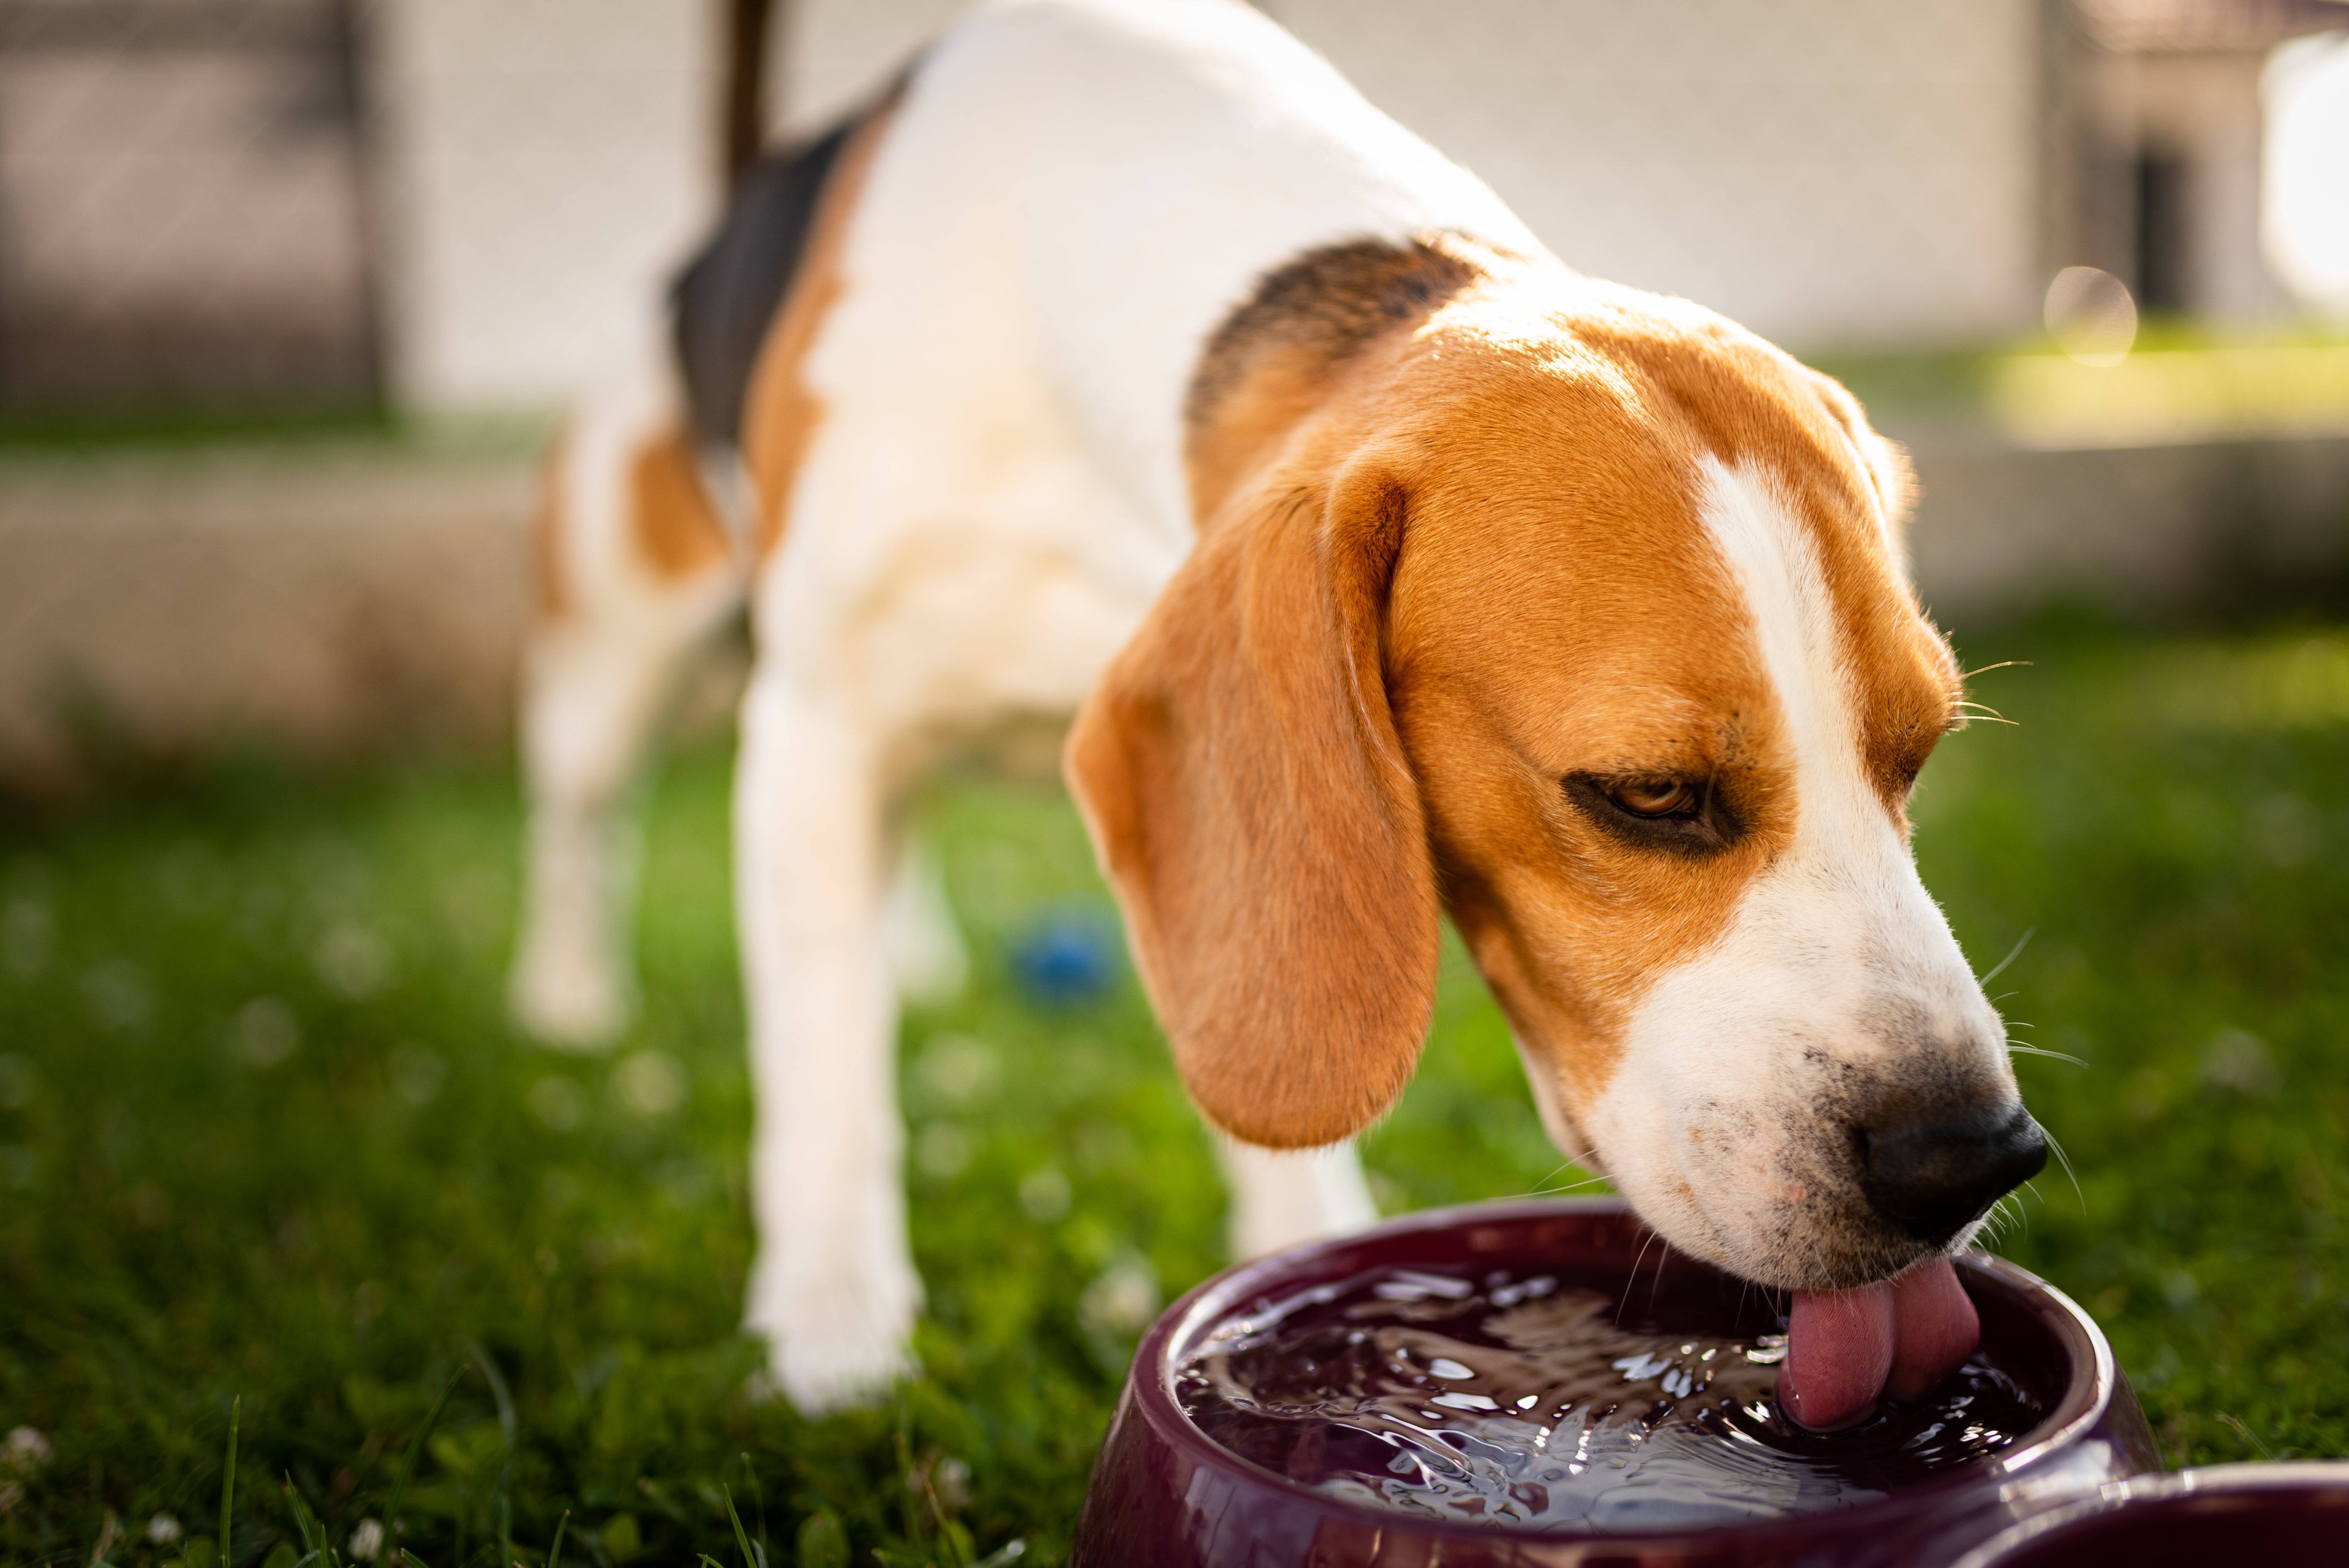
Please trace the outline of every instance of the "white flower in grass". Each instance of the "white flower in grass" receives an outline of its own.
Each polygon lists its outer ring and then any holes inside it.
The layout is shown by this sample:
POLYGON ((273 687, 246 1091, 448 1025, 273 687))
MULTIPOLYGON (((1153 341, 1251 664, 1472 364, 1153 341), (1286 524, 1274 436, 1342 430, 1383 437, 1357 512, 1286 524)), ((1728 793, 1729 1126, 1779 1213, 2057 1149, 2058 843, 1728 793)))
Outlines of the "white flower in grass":
POLYGON ((2248 1095, 2269 1097, 2281 1092, 2283 1080, 2271 1049, 2261 1037, 2237 1027, 2220 1030, 2205 1049, 2202 1067, 2204 1078, 2213 1084, 2248 1095))
POLYGON ((354 1559, 373 1562, 380 1555, 385 1541, 385 1528, 379 1520, 366 1517, 360 1521, 349 1538, 348 1550, 354 1559))
POLYGON ((54 1457, 54 1447, 43 1433, 28 1426, 19 1426, 11 1430, 0 1446, 0 1453, 5 1453, 7 1467, 19 1474, 30 1474, 46 1466, 54 1457))
POLYGON ((662 1052, 645 1050, 625 1057, 615 1068, 611 1082, 614 1094, 625 1110, 647 1120, 663 1118, 679 1109, 688 1097, 689 1085, 684 1070, 675 1058, 662 1052))
POLYGON ((1078 1310, 1081 1323, 1088 1329, 1115 1336, 1132 1335, 1148 1325, 1162 1305, 1162 1291, 1156 1275, 1147 1260, 1134 1254, 1113 1263, 1086 1286, 1080 1298, 1078 1310))
POLYGON ((390 980, 394 967, 394 952, 383 936, 363 925, 344 920, 329 927, 312 949, 312 962, 322 982, 337 994, 351 1000, 364 1000, 379 993, 390 980))
POLYGON ((1037 1221, 1049 1223, 1065 1217, 1071 1210, 1073 1195, 1069 1179, 1057 1169, 1048 1167, 1031 1172, 1021 1180, 1018 1191, 1019 1202, 1030 1216, 1037 1221))
POLYGON ((985 1042, 964 1035, 949 1033, 934 1037, 923 1049, 916 1069, 923 1085, 949 1103, 960 1105, 986 1097, 995 1089, 1000 1078, 999 1058, 994 1047, 985 1042))
POLYGON ((181 1521, 171 1514, 160 1512, 150 1517, 146 1529, 147 1540, 159 1546, 168 1546, 180 1540, 183 1532, 181 1521))
POLYGON ((255 1068, 271 1068, 287 1059, 300 1045, 301 1032, 299 1020, 288 1004, 274 996, 262 996, 246 1003, 233 1018, 229 1030, 232 1052, 239 1061, 255 1068))
POLYGON ((977 1140, 966 1129, 952 1121, 929 1122, 920 1130, 915 1143, 915 1161, 925 1173, 940 1178, 953 1178, 969 1166, 977 1150, 977 1140))

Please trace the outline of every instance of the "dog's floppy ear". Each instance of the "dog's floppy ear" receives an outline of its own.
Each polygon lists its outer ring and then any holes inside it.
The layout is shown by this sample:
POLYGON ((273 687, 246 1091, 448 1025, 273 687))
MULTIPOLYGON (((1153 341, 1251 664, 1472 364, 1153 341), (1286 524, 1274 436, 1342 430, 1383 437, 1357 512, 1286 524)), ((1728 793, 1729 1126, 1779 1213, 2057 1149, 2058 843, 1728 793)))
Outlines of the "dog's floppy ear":
POLYGON ((1391 716, 1381 651, 1381 625, 1409 500, 1387 468, 1364 454, 1329 480, 1306 481, 1277 469, 1225 509, 1102 679, 1071 734, 1065 769, 1121 903, 1136 960, 1192 1097, 1211 1120, 1243 1141, 1274 1147, 1319 1146, 1355 1132, 1390 1107, 1410 1077, 1432 1010, 1438 947, 1438 904, 1421 799, 1391 716))

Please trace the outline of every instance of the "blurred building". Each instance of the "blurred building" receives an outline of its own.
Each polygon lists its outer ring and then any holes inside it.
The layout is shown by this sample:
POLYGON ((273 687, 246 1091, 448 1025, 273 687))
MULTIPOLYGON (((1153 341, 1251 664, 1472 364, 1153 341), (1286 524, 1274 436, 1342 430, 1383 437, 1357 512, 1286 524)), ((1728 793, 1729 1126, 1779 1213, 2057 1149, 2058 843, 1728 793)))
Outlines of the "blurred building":
POLYGON ((0 399, 13 405, 355 400, 370 395, 378 379, 378 332, 362 176, 355 39, 347 8, 330 0, 57 0, 31 3, 0 2, 0 399))
MULTIPOLYGON (((657 330, 663 284, 716 212, 732 160, 760 141, 812 131, 885 83, 968 0, 0 0, 0 780, 67 779, 119 750, 202 751, 233 736, 310 755, 503 736, 530 590, 526 541, 537 454, 472 420, 388 438, 76 445, 8 440, 12 428, 94 412, 142 422, 193 406, 541 414, 657 330)), ((1491 181, 1572 265, 1699 300, 1808 353, 2009 344, 2036 330, 2047 282, 2061 266, 2101 266, 2156 311, 2240 321, 2286 309, 2261 252, 2262 71, 2284 39, 2349 26, 2349 4, 2284 0, 1259 0, 1395 116, 1491 181)), ((1928 602, 1960 632, 2061 593, 2158 610, 2211 601, 2246 582, 2349 580, 2349 348, 2315 342, 2133 356, 2100 368, 2046 355, 2003 355, 1970 413, 1869 390, 1878 421, 1910 442, 1925 487, 1913 558, 1928 602)), ((2309 152, 2289 214, 2349 210, 2349 143, 2322 132, 2273 141, 2309 152)), ((2349 304, 2349 222, 2317 234, 2349 304)), ((1932 387, 1943 359, 1876 361, 1932 387)), ((2349 49, 2302 45, 2298 57, 2341 66, 2349 49)))
MULTIPOLYGON (((696 0, 0 0, 0 401, 336 400, 381 392, 434 411, 546 406, 643 336, 661 282, 718 202, 731 5, 696 0)), ((1841 348, 1982 340, 2029 327, 2054 267, 2089 262, 2128 279, 2150 308, 2241 318, 2283 306, 2259 255, 2260 66, 2282 38, 2349 22, 2333 0, 1263 0, 1263 8, 1325 53, 1381 105, 1494 183, 1566 259, 1589 272, 1698 299, 1800 347, 1841 348)), ((807 130, 875 88, 962 7, 959 0, 777 0, 765 67, 778 131, 807 130)))
POLYGON ((2054 121, 2070 160, 2052 170, 2051 238, 2064 262, 2099 266, 2128 281, 2141 307, 2155 313, 2239 320, 2275 315, 2289 304, 2262 255, 2263 75, 2277 45, 2303 35, 2349 26, 2349 9, 2333 0, 2077 0, 2054 121))

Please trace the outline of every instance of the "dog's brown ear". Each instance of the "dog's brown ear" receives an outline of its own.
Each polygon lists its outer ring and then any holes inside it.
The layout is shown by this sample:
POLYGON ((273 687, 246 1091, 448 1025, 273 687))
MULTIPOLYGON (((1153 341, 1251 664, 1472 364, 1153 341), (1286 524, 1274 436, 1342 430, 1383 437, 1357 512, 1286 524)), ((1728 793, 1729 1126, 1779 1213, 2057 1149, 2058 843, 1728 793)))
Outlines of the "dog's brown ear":
POLYGON ((1920 489, 1907 448, 1873 429, 1857 398, 1837 380, 1812 370, 1808 375, 1830 414, 1836 418, 1853 443, 1878 500, 1897 556, 1906 573, 1909 568, 1909 531, 1920 489))
POLYGON ((1409 502, 1384 467, 1361 457, 1330 480, 1309 483, 1276 471, 1233 502, 1198 544, 1078 717, 1065 768, 1124 913, 1137 964, 1192 1097, 1210 1120, 1244 1141, 1278 1148, 1323 1145, 1357 1131, 1390 1107, 1411 1075, 1432 1010, 1438 948, 1438 905, 1422 803, 1390 712, 1381 650, 1381 624, 1409 502))

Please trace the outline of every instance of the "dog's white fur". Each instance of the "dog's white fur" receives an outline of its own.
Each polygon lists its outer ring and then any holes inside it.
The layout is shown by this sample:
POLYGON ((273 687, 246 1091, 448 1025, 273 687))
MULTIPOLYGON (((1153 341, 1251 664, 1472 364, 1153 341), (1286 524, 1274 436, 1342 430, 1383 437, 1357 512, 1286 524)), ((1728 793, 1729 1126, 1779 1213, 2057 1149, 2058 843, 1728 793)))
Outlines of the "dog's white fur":
MULTIPOLYGON (((981 7, 926 57, 867 175, 841 258, 844 290, 802 366, 826 416, 799 472, 782 542, 749 592, 760 661, 744 703, 736 799, 737 888, 759 1114, 753 1167, 760 1248, 745 1322, 774 1342, 779 1381, 795 1401, 821 1408, 897 1374, 920 1296, 904 1234, 900 1126, 892 1079, 895 1014, 882 939, 893 858, 886 803, 937 752, 1010 718, 1073 713, 1186 552, 1193 535, 1181 456, 1182 398, 1206 336, 1268 268, 1322 242, 1453 228, 1529 248, 1532 239, 1489 191, 1375 110, 1319 58, 1237 0, 1017 0, 981 7)), ((619 923, 633 859, 624 800, 662 691, 740 591, 732 572, 668 586, 617 568, 625 526, 615 513, 626 451, 676 415, 672 377, 653 355, 575 417, 561 480, 580 508, 579 612, 533 652, 524 742, 533 812, 527 926, 514 980, 517 1014, 550 1038, 593 1042, 616 1028, 631 998, 619 923)), ((1253 1254, 1375 1217, 1350 1149, 1286 1156, 1225 1143, 1236 1248, 1253 1254)))
MULTIPOLYGON (((749 582, 740 561, 667 582, 627 563, 616 501, 629 449, 677 414, 677 391, 658 355, 582 409, 566 447, 560 483, 577 524, 561 563, 574 603, 532 655, 524 738, 533 814, 527 923, 513 987, 517 1014, 550 1037, 592 1043, 617 1028, 630 1002, 621 920, 631 859, 625 798, 661 696, 686 657, 747 593, 759 655, 740 717, 736 883, 757 1095, 752 1194, 760 1241, 745 1320, 771 1340, 780 1386, 811 1409, 858 1397, 902 1371, 921 1290, 906 1248, 888 930, 926 928, 889 912, 923 903, 920 878, 897 878, 890 802, 939 753, 1010 719, 1073 713, 1185 558, 1195 534, 1183 459, 1183 398, 1207 336, 1268 269, 1324 243, 1452 230, 1531 255, 1540 247, 1485 187, 1373 109, 1324 63, 1239 0, 993 0, 960 24, 920 64, 869 169, 842 243, 839 294, 801 367, 824 413, 789 495, 781 542, 749 582)), ((1845 977, 1902 987, 1950 1031, 1988 1027, 1981 996, 1881 810, 1869 814, 1800 531, 1754 475, 1712 474, 1712 525, 1742 584, 1804 752, 1802 848, 1754 887, 1728 940, 1661 979, 1633 1026, 1624 1071, 1580 1126, 1529 1056, 1546 1119, 1562 1142, 1607 1151, 1614 1175, 1670 1240, 1735 1264, 1746 1238, 1780 1237, 1799 1161, 1710 1116, 1726 1094, 1753 1108, 1785 1091, 1756 1031, 1791 1017, 1834 1034, 1859 1004, 1845 977), (1685 1155, 1688 1126, 1720 1130, 1733 1162, 1717 1168, 1685 1155)), ((1237 1248, 1250 1253, 1367 1222, 1373 1212, 1349 1146, 1284 1156, 1226 1143, 1237 1248)))
POLYGON ((1624 1057, 1584 1131, 1609 1154, 1609 1175, 1648 1222, 1681 1245, 1746 1277, 1783 1277, 1805 1245, 1805 1206, 1832 1199, 1846 1180, 1812 1137, 1816 1103, 1835 1091, 1807 1058, 1812 1050, 1838 1069, 1884 1068, 1890 1053, 1931 1042, 2001 1078, 2008 1075, 2002 1026, 1865 776, 1853 700, 1820 568, 1805 532, 1767 476, 1705 460, 1703 519, 1742 585, 1771 682, 1794 735, 1801 808, 1795 842, 1746 892, 1728 932, 1698 956, 1660 975, 1626 1030, 1624 1057))

